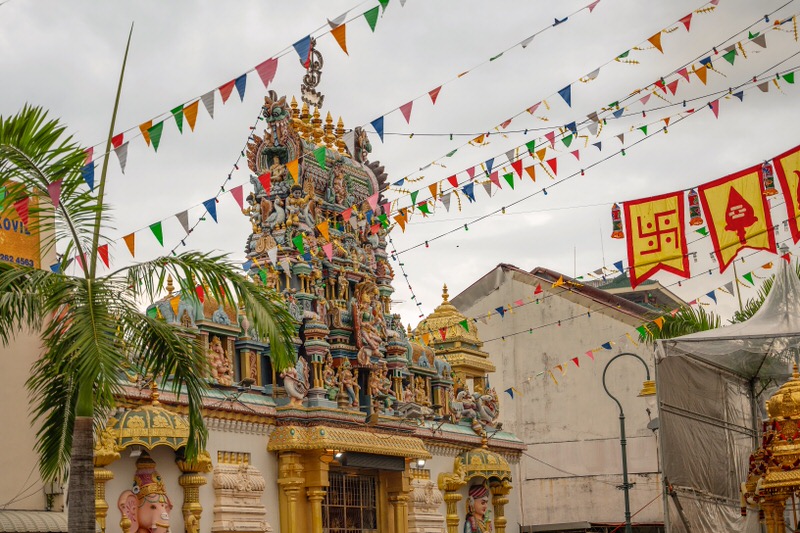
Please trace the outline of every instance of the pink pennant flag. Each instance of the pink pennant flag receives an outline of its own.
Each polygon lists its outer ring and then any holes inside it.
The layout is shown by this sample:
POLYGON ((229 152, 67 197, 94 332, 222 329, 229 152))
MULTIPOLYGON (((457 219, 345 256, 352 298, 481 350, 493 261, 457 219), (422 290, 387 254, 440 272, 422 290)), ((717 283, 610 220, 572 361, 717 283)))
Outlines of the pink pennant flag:
POLYGON ((592 10, 599 4, 600 0, 596 0, 587 6, 588 8, 590 13, 594 11, 592 10))
POLYGON ((594 355, 592 350, 588 350, 585 355, 590 358, 590 359, 594 361, 594 355))
POLYGON ((432 102, 435 106, 436 100, 442 87, 440 86, 428 92, 432 102))
POLYGON ((648 102, 651 96, 650 92, 640 99, 640 102, 644 105, 648 102))
POLYGON ((716 118, 718 118, 719 110, 719 99, 715 100, 709 104, 716 118))
POLYGON ((327 243, 322 246, 322 248, 326 256, 329 261, 332 261, 333 253, 333 244, 331 243, 327 243))
POLYGON ((506 129, 511 123, 513 119, 514 118, 509 118, 500 125, 500 126, 502 129, 506 129))
POLYGON ((234 79, 223 85, 218 88, 222 98, 223 104, 225 104, 227 100, 230 96, 235 85, 235 79, 234 79))
POLYGON ((93 158, 93 155, 94 147, 90 147, 85 150, 86 156, 84 163, 84 166, 92 162, 93 158))
POLYGON ((532 115, 535 113, 539 106, 540 106, 541 102, 539 102, 528 108, 527 111, 532 115))
POLYGON ((243 209, 243 186, 239 185, 230 191, 231 194, 236 201, 240 208, 243 209))
POLYGON ((375 211, 377 206, 379 193, 376 193, 367 198, 367 200, 369 205, 372 210, 375 211))
POLYGON ((381 208, 384 214, 388 216, 390 214, 391 210, 391 202, 384 202, 386 203, 382 204, 381 208))
POLYGON ((275 76, 278 64, 278 58, 270 58, 256 66, 255 69, 259 75, 265 87, 266 88, 273 80, 275 76))
POLYGON ((471 180, 474 180, 475 173, 475 169, 476 168, 472 167, 466 170, 466 171, 469 176, 471 180))
POLYGON ((578 160, 580 160, 580 155, 579 150, 576 150, 571 152, 574 157, 578 160))
POLYGON ((492 183, 494 183, 498 188, 502 189, 499 179, 498 171, 495 171, 491 173, 489 177, 492 183))
POLYGON ((554 175, 557 175, 557 158, 553 158, 546 161, 546 162, 550 167, 553 172, 554 175))
POLYGON ((554 130, 549 132, 545 134, 546 139, 550 142, 551 146, 551 148, 554 148, 555 144, 555 134, 554 130))
POLYGON ((672 95, 674 96, 676 93, 679 82, 679 80, 677 79, 667 84, 667 87, 672 95))
POLYGON ((54 208, 58 208, 60 198, 62 179, 57 180, 57 181, 50 183, 47 187, 49 195, 53 204, 54 208))
POLYGON ((346 209, 341 213, 344 221, 349 221, 351 217, 353 208, 351 206, 350 208, 346 209))
POLYGON ((690 81, 688 71, 686 67, 684 67, 676 72, 680 75, 688 82, 690 81))
POLYGON ((75 258, 77 262, 77 263, 82 270, 85 270, 84 263, 82 256, 83 255, 76 255, 75 258))
POLYGON ((522 299, 519 299, 514 302, 514 305, 518 307, 523 305, 524 303, 522 299))
POLYGON ((405 104, 399 108, 404 117, 409 124, 410 124, 410 120, 411 112, 413 104, 413 100, 405 104))

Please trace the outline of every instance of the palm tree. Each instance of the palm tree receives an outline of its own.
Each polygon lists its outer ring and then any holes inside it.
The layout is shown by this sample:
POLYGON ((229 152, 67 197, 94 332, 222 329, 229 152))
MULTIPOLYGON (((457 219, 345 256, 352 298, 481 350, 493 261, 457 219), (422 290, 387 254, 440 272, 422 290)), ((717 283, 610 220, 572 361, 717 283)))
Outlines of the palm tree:
POLYGON ((673 338, 692 333, 702 331, 718 328, 721 324, 721 317, 713 312, 707 311, 701 307, 695 308, 688 306, 680 308, 672 317, 666 318, 661 329, 651 326, 646 329, 644 335, 640 335, 640 340, 647 342, 653 342, 658 339, 664 339, 673 338))
MULTIPOLYGON (((731 319, 731 323, 736 323, 745 321, 752 317, 761 307, 770 291, 774 282, 774 276, 770 276, 761 283, 754 298, 749 298, 740 310, 736 311, 731 319)), ((800 277, 800 262, 796 262, 794 266, 797 276, 800 277)))
POLYGON ((208 296, 227 306, 243 305, 259 337, 270 340, 271 361, 277 370, 293 364, 294 323, 278 294, 246 278, 225 256, 191 252, 148 261, 101 276, 96 269, 97 248, 108 225, 108 207, 102 202, 107 168, 102 171, 97 195, 88 190, 80 173, 86 154, 57 120, 48 120, 46 111, 26 106, 16 116, 0 117, 0 187, 5 187, 5 199, 0 208, 0 216, 13 213, 15 203, 29 199, 30 220, 28 230, 42 239, 43 250, 51 250, 58 244, 64 253, 55 272, 0 262, 0 341, 6 346, 19 331, 40 331, 43 349, 26 384, 34 401, 33 414, 40 427, 37 434, 41 474, 46 481, 69 475, 69 532, 94 533, 93 427, 102 424, 115 405, 123 364, 132 364, 148 375, 161 376, 162 385, 188 399, 190 433, 186 454, 190 459, 205 447, 207 433, 200 413, 207 363, 201 346, 189 332, 140 312, 140 302, 155 300, 163 291, 168 274, 178 280, 183 298, 199 299, 194 289, 201 283, 208 296), (82 276, 64 275, 69 257, 82 257, 82 276), (53 208, 47 186, 61 182, 60 202, 53 208))

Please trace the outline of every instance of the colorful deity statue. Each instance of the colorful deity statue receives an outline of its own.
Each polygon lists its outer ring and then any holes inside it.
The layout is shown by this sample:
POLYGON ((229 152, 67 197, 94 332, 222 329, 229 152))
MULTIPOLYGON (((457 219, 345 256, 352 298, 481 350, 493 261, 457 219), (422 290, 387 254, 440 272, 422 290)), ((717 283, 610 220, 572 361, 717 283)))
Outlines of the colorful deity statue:
POLYGON ((233 382, 233 375, 230 361, 219 337, 213 336, 210 341, 208 354, 208 358, 211 372, 211 377, 221 385, 230 386, 233 382))
POLYGON ((489 509, 489 490, 485 483, 474 484, 468 489, 467 512, 463 533, 492 533, 491 513, 489 509))
POLYGON ((358 381, 358 369, 352 371, 350 362, 345 358, 338 368, 338 381, 340 389, 340 393, 345 394, 350 406, 354 407, 358 407, 359 404, 358 399, 359 388, 358 381))
POLYGON ((284 379, 284 387, 290 399, 290 404, 295 407, 302 406, 302 403, 308 392, 309 386, 309 367, 304 357, 298 356, 295 366, 287 369, 280 373, 280 377, 284 379))
POLYGON ((363 282, 355 288, 355 300, 352 310, 356 336, 356 345, 359 349, 357 359, 361 365, 367 365, 372 357, 377 357, 381 355, 380 350, 386 330, 377 288, 372 282, 363 282))
POLYGON ((120 524, 123 533, 168 533, 170 526, 170 519, 169 515, 173 506, 168 496, 163 482, 156 468, 156 464, 145 450, 137 460, 133 486, 132 490, 126 490, 119 497, 118 504, 122 517, 120 524))

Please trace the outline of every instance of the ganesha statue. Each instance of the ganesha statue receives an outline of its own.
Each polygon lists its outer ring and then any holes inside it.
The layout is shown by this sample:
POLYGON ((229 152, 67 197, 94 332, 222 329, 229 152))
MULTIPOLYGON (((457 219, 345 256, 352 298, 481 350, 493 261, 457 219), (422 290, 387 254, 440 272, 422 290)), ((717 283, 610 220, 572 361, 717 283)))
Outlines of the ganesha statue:
POLYGON ((136 470, 132 490, 126 490, 120 496, 117 503, 122 515, 120 526, 124 533, 167 533, 169 529, 169 514, 173 507, 161 478, 156 469, 156 464, 147 452, 143 452, 136 462, 136 470))

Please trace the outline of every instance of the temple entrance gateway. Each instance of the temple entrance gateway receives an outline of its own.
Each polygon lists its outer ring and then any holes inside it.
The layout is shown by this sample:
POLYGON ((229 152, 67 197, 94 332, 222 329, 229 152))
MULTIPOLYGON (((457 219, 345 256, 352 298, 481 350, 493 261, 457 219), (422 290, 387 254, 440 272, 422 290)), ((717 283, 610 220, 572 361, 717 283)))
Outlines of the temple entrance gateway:
POLYGON ((329 487, 322 507, 323 533, 355 533, 359 532, 372 533, 378 533, 377 484, 377 477, 373 474, 368 474, 355 471, 330 471, 329 476, 329 487))

